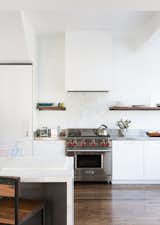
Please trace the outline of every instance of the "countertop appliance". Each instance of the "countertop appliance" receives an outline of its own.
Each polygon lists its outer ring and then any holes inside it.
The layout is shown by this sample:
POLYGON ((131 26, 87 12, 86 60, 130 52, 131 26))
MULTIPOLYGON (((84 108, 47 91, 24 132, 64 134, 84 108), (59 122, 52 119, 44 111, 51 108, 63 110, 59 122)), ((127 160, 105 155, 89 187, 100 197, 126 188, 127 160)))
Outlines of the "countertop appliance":
POLYGON ((65 151, 68 156, 74 156, 74 163, 75 181, 82 182, 106 182, 110 183, 112 174, 111 167, 112 169, 111 162, 111 152, 112 142, 110 138, 109 134, 106 136, 99 136, 97 131, 99 131, 96 129, 68 129, 67 131, 65 151))
POLYGON ((36 133, 36 137, 51 137, 51 129, 50 129, 46 127, 42 127, 42 128, 37 129, 36 133))

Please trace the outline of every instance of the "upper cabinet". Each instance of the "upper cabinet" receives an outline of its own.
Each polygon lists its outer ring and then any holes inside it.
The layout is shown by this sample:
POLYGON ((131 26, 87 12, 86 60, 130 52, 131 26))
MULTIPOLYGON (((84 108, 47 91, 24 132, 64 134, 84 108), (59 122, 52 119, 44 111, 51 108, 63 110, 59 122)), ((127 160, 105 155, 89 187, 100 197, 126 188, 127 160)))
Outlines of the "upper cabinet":
MULTIPOLYGON (((32 65, 9 65, 0 65, 0 123, 0 143, 7 141, 7 143, 11 141, 15 142, 23 140, 28 140, 32 139, 33 132, 32 131, 32 122, 33 116, 32 118, 33 108, 33 89, 32 91, 33 83, 33 78, 32 69, 33 71, 32 65)), ((26 148, 28 148, 29 144, 25 144, 26 148)), ((29 152, 32 149, 28 149, 29 152)))
POLYGON ((66 75, 65 79, 66 85, 66 90, 69 91, 111 91, 112 65, 112 40, 110 31, 102 30, 98 30, 96 31, 80 31, 66 32, 65 40, 65 44, 66 68, 65 67, 66 75))

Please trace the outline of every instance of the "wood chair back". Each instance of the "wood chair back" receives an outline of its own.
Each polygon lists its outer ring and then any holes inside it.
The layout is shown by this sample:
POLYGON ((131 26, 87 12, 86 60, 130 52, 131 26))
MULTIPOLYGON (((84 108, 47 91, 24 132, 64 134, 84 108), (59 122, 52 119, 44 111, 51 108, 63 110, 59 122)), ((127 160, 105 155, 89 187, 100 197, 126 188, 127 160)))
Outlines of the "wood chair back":
POLYGON ((14 203, 15 225, 18 225, 19 224, 18 219, 19 200, 19 190, 20 178, 18 177, 12 177, 0 176, 0 197, 2 198, 6 197, 4 198, 14 198, 14 203))

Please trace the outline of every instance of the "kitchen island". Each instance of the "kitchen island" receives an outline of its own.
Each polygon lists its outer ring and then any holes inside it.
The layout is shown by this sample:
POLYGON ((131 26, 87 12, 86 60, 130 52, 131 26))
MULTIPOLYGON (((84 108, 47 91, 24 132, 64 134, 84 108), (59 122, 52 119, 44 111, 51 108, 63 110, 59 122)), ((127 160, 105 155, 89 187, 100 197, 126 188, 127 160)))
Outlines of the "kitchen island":
POLYGON ((73 194, 74 187, 73 176, 73 159, 68 157, 52 159, 47 158, 29 157, 17 157, 15 158, 0 158, 0 176, 16 176, 20 177, 22 182, 21 191, 23 197, 32 198, 39 198, 46 201, 47 205, 46 214, 49 218, 46 218, 46 225, 55 225, 53 224, 62 225, 74 225, 73 215, 74 210, 73 201, 74 203, 73 194))

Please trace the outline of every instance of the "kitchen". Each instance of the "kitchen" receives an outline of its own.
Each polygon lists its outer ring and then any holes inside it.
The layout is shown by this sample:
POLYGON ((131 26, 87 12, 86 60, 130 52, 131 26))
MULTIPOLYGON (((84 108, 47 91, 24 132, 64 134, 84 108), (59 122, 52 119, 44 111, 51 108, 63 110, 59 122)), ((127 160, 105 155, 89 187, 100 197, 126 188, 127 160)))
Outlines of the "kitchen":
MULTIPOLYGON (((46 224, 50 225, 113 224, 131 225, 135 215, 138 214, 133 225, 157 225, 160 218, 157 213, 159 209, 157 202, 160 190, 159 155, 160 137, 149 137, 145 132, 150 131, 149 136, 160 136, 159 131, 160 124, 159 115, 159 71, 159 46, 159 19, 160 13, 151 11, 141 12, 137 11, 133 12, 114 14, 104 13, 111 20, 103 21, 97 14, 95 26, 95 20, 85 28, 83 20, 80 28, 73 29, 76 25, 76 21, 70 21, 66 19, 66 23, 70 23, 70 28, 66 29, 64 22, 52 12, 10 12, 2 11, 0 15, 0 22, 2 33, 0 44, 1 51, 0 58, 0 100, 1 104, 0 143, 0 176, 21 176, 22 197, 34 199, 44 199, 46 210, 46 224), (153 214, 146 214, 150 208, 153 214), (134 210, 133 217, 129 214, 134 210), (152 207, 148 204, 152 201, 152 207), (104 25, 105 29, 100 29, 104 25)), ((40 223, 39 218, 35 218, 36 224, 40 223)))

